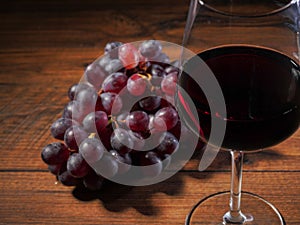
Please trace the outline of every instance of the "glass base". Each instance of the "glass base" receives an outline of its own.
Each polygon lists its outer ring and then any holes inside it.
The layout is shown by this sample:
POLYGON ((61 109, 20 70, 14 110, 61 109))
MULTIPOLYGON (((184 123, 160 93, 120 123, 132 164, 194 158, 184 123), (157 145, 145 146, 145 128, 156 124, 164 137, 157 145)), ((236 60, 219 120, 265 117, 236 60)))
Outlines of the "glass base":
POLYGON ((226 214, 229 207, 230 192, 229 191, 225 192, 222 192, 211 195, 205 198, 196 204, 186 219, 186 225, 231 225, 235 224, 246 225, 286 225, 285 221, 279 211, 271 204, 262 198, 254 194, 247 192, 242 192, 241 207, 243 215, 245 219, 243 223, 229 223, 223 221, 223 216, 226 214))

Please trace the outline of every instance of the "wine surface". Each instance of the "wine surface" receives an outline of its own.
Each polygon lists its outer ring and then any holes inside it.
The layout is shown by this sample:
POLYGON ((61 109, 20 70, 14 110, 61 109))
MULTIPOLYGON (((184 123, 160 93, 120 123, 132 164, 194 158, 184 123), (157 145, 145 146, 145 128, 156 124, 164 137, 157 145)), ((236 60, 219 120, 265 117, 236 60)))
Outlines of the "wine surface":
MULTIPOLYGON (((192 99, 197 109, 201 129, 206 140, 209 137, 211 128, 211 120, 213 116, 215 119, 226 120, 226 130, 222 148, 240 150, 255 150, 272 146, 277 144, 284 140, 294 133, 299 128, 300 112, 300 69, 298 64, 288 57, 272 50, 250 46, 225 46, 218 48, 214 48, 198 54, 199 57, 206 63, 213 73, 217 80, 223 93, 226 105, 227 115, 222 115, 218 112, 212 112, 204 93, 192 77, 198 76, 202 76, 200 66, 196 66, 193 61, 196 56, 188 61, 184 66, 186 68, 193 65, 193 68, 189 68, 189 74, 183 73, 179 80, 179 84, 189 95, 192 99)), ((179 106, 185 115, 187 124, 191 127, 195 127, 192 121, 194 116, 186 109, 186 103, 181 99, 179 106)))

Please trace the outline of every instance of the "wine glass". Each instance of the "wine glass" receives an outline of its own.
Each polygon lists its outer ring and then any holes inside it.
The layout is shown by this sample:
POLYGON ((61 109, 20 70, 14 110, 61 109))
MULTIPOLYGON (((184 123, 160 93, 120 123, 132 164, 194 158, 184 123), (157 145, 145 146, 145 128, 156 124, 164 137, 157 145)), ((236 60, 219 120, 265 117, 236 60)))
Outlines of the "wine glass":
MULTIPOLYGON (((220 1, 214 0, 191 0, 183 41, 183 46, 198 54, 187 61, 182 61, 183 71, 179 79, 179 86, 193 99, 192 103, 186 101, 179 89, 178 94, 178 101, 179 109, 185 114, 184 118, 187 125, 213 148, 230 151, 232 162, 231 189, 227 192, 221 192, 213 194, 200 201, 192 210, 186 220, 186 224, 216 224, 229 225, 233 224, 262 225, 271 225, 286 224, 278 209, 262 197, 248 192, 242 192, 242 171, 244 154, 261 150, 284 141, 298 129, 300 120, 300 110, 299 23, 299 0, 265 0, 261 1, 229 0, 220 1), (226 123, 226 129, 220 130, 222 138, 212 138, 215 122, 226 123), (199 78, 202 82, 211 78, 212 74, 218 82, 219 87, 212 87, 198 82, 199 78), (222 96, 207 94, 207 90, 213 90, 218 88, 222 89, 222 96), (225 109, 221 112, 216 105, 221 104, 222 98, 225 102, 225 109), (194 104, 198 111, 194 114, 190 109, 190 104, 194 104), (195 118, 199 118, 200 124, 195 123, 195 118)), ((217 151, 206 150, 215 156, 217 151)), ((205 161, 211 163, 212 157, 205 161)))

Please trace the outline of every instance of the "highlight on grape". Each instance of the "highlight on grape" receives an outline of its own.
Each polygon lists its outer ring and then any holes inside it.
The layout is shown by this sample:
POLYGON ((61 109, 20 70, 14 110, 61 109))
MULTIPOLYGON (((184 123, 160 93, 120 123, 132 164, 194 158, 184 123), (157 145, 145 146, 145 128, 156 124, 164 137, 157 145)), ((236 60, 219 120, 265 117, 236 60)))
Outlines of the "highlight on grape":
MULTIPOLYGON (((61 116, 52 125, 50 129, 52 135, 57 141, 44 147, 41 154, 43 160, 60 183, 69 186, 83 185, 89 190, 100 190, 105 178, 124 185, 141 186, 153 184, 166 180, 180 170, 189 160, 196 149, 205 150, 199 166, 201 170, 206 169, 215 157, 219 149, 207 145, 199 139, 200 127, 193 128, 185 126, 185 120, 193 118, 196 124, 200 124, 193 101, 177 83, 178 77, 184 69, 183 64, 185 60, 195 56, 193 52, 173 43, 155 40, 146 40, 132 43, 110 42, 104 48, 104 54, 87 67, 81 80, 70 87, 67 93, 70 101, 66 105, 61 116), (177 98, 183 98, 190 108, 182 110, 177 104, 177 98), (189 109, 190 115, 185 114, 189 109)), ((212 73, 200 58, 194 68, 201 68, 200 72, 187 71, 199 85, 207 96, 216 96, 217 103, 210 102, 211 107, 218 111, 226 113, 222 92, 212 73)), ((222 142, 225 130, 225 123, 218 124, 212 121, 211 138, 214 138, 214 143, 222 142)))

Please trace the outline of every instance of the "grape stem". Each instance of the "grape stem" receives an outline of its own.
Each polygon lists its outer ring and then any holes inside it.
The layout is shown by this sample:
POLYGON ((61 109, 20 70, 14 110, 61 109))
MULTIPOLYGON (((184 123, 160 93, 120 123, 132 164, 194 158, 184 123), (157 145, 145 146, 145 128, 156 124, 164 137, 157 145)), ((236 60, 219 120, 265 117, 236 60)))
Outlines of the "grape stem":
POLYGON ((119 125, 117 121, 113 118, 111 118, 108 122, 108 124, 110 124, 114 123, 116 129, 119 128, 119 125))
POLYGON ((100 95, 104 92, 102 88, 98 91, 98 93, 96 94, 100 95))
POLYGON ((89 133, 91 134, 87 137, 90 138, 95 138, 96 134, 97 133, 89 133))
POLYGON ((146 75, 142 74, 141 73, 142 76, 146 78, 146 79, 150 81, 152 79, 152 75, 148 73, 144 74, 146 75))

